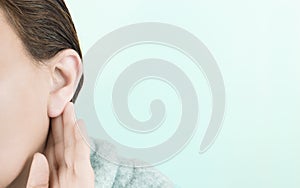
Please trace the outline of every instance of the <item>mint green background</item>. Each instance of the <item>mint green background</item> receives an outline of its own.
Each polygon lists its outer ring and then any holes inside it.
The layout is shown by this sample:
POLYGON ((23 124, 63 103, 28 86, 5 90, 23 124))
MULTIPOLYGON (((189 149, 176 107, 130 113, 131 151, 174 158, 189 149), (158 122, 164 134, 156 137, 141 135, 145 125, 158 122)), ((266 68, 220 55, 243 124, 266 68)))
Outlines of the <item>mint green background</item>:
MULTIPOLYGON (((248 0, 221 0, 217 1, 191 0, 182 1, 170 0, 154 0, 110 1, 88 0, 84 1, 74 0, 66 0, 78 31, 84 55, 95 42, 106 34, 120 27, 135 23, 150 21, 162 22, 176 25, 185 29, 197 36, 209 49, 216 59, 224 78, 227 95, 226 113, 222 130, 213 146, 206 153, 199 155, 198 150, 206 128, 206 122, 208 118, 209 102, 204 102, 204 114, 197 131, 189 144, 180 154, 157 167, 174 182, 182 187, 270 187, 274 188, 285 187, 293 188, 300 187, 300 118, 299 113, 300 97, 300 2, 295 0, 248 0)), ((209 101, 209 95, 203 93, 201 97, 209 101)), ((139 110, 132 109, 133 113, 139 110)), ((128 144, 132 144, 129 139, 128 144)), ((175 111, 171 113, 179 113, 175 111)))

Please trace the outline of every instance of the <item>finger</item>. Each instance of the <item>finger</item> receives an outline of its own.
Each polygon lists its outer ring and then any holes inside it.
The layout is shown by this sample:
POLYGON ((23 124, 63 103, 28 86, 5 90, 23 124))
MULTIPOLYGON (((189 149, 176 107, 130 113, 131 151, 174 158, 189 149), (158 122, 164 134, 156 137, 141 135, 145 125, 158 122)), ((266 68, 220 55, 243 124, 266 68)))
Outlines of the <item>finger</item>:
POLYGON ((63 168, 64 167, 66 166, 64 158, 64 132, 63 121, 62 116, 58 116, 60 117, 53 118, 51 122, 51 129, 53 138, 54 146, 54 151, 56 160, 58 165, 63 168))
POLYGON ((58 175, 58 165, 55 157, 54 144, 53 137, 51 129, 48 137, 47 144, 45 151, 45 155, 48 160, 49 168, 50 170, 49 187, 58 187, 59 182, 58 175))
POLYGON ((90 182, 92 186, 92 184, 94 180, 94 173, 90 160, 90 146, 88 137, 84 122, 82 120, 78 120, 76 123, 75 130, 75 141, 76 139, 75 154, 74 173, 78 175, 82 172, 84 172, 86 176, 87 177, 88 177, 86 181, 90 182))
POLYGON ((74 161, 75 143, 75 139, 74 130, 76 119, 74 111, 74 107, 72 103, 68 103, 63 114, 64 133, 64 155, 66 164, 68 168, 73 168, 74 161))
POLYGON ((52 131, 50 129, 49 134, 47 140, 47 144, 45 148, 45 151, 44 152, 50 166, 50 170, 53 169, 57 170, 58 166, 55 156, 54 150, 55 144, 54 144, 52 131))
POLYGON ((78 120, 76 123, 74 134, 75 136, 75 164, 77 164, 77 166, 86 165, 90 165, 90 147, 88 143, 88 138, 87 136, 84 122, 82 120, 78 120))
POLYGON ((39 153, 36 153, 34 156, 31 166, 28 180, 26 188, 48 188, 49 184, 49 169, 47 160, 45 156, 39 153))

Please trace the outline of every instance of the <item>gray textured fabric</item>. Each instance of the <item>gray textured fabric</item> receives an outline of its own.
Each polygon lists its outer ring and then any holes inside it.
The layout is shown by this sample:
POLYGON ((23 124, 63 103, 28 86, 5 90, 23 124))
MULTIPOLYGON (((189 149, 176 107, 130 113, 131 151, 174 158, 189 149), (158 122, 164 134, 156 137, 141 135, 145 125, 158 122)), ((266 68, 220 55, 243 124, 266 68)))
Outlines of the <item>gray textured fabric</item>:
POLYGON ((92 138, 90 138, 91 149, 91 153, 90 157, 92 166, 94 170, 95 176, 95 187, 98 188, 169 188, 174 187, 171 181, 154 168, 146 167, 148 168, 138 168, 134 167, 136 160, 132 160, 128 159, 127 161, 131 163, 133 167, 129 167, 122 165, 118 165, 108 161, 106 156, 113 157, 116 159, 119 159, 114 150, 114 147, 109 143, 105 141, 92 138))

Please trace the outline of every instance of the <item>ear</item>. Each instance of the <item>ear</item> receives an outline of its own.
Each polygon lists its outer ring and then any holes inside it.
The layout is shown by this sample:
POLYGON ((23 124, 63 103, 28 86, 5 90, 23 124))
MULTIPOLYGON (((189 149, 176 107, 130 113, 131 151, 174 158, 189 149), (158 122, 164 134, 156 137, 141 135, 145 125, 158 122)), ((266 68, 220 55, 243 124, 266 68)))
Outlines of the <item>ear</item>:
POLYGON ((48 100, 48 104, 47 108, 48 112, 48 116, 52 118, 59 116, 63 111, 66 105, 72 98, 75 92, 81 76, 82 74, 82 64, 81 59, 76 51, 71 49, 67 49, 61 51, 47 62, 50 66, 51 86, 48 100))

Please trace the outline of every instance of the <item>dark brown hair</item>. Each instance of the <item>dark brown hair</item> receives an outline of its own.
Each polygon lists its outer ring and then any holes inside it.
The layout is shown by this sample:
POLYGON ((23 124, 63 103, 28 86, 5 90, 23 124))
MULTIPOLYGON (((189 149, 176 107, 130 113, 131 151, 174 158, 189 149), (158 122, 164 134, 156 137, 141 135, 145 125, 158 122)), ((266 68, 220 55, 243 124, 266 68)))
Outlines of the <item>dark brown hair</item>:
MULTIPOLYGON (((50 59, 63 49, 74 49, 79 55, 82 60, 82 55, 76 30, 69 11, 65 4, 64 0, 0 0, 0 9, 2 9, 6 16, 7 20, 12 26, 22 41, 29 55, 35 60, 41 62, 50 59)), ((82 76, 78 85, 75 93, 71 101, 74 103, 82 86, 84 77, 82 76)))

